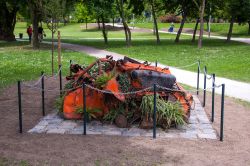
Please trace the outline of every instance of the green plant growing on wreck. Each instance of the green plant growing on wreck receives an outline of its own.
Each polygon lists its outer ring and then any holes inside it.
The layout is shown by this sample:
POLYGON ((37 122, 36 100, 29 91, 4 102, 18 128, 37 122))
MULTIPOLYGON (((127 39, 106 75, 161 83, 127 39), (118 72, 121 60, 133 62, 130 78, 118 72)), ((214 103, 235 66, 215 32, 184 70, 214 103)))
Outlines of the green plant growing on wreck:
POLYGON ((111 109, 103 118, 103 120, 111 123, 112 124, 113 124, 115 120, 119 113, 118 112, 116 109, 111 109))
POLYGON ((73 87, 74 80, 71 80, 67 82, 64 86, 65 91, 66 90, 74 88, 73 87))
POLYGON ((121 114, 125 116, 127 119, 132 117, 132 116, 131 112, 127 113, 129 112, 126 112, 126 110, 124 106, 124 103, 120 103, 118 107, 119 108, 113 109, 111 109, 103 118, 103 120, 111 123, 112 124, 113 124, 117 116, 121 114))
POLYGON ((63 112, 63 108, 64 100, 65 95, 58 97, 55 101, 55 107, 58 111, 59 112, 63 112))
POLYGON ((117 77, 119 77, 118 81, 119 85, 119 89, 122 90, 120 91, 124 93, 129 92, 129 91, 131 84, 130 84, 128 75, 126 73, 122 73, 117 77))
MULTIPOLYGON (((157 108, 156 117, 157 125, 158 125, 166 129, 171 127, 172 124, 179 125, 183 125, 187 122, 184 121, 184 113, 181 107, 180 103, 176 102, 174 103, 165 101, 165 100, 159 97, 159 95, 157 95, 156 98, 156 110, 157 108)), ((142 119, 146 117, 146 121, 149 121, 153 119, 154 103, 154 96, 152 95, 146 95, 142 97, 142 101, 140 107, 140 108, 142 111, 142 119)))
POLYGON ((109 74, 105 73, 104 74, 97 77, 95 81, 95 86, 98 88, 103 88, 106 84, 108 81, 112 79, 112 74, 108 75, 109 74))
MULTIPOLYGON (((99 109, 90 109, 86 108, 87 116, 88 114, 88 119, 92 120, 90 119, 94 118, 95 120, 97 117, 96 118, 95 113, 98 113, 103 112, 99 109)), ((75 113, 79 114, 83 114, 84 113, 83 108, 82 106, 80 107, 75 108, 75 113)))

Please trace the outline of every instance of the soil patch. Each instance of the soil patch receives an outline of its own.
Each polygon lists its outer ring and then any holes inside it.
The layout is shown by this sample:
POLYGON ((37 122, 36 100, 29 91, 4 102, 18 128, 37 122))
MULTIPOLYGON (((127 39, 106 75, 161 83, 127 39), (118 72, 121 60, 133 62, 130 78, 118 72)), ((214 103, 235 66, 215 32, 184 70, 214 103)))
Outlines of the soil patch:
MULTIPOLYGON (((238 103, 232 98, 226 98, 225 103, 225 119, 224 142, 216 140, 188 140, 180 138, 161 138, 154 140, 151 138, 106 136, 102 135, 89 135, 85 136, 79 135, 38 134, 31 134, 27 133, 39 120, 42 116, 41 107, 41 96, 40 92, 25 88, 22 93, 23 95, 23 113, 24 123, 23 125, 24 131, 23 135, 18 133, 17 87, 14 85, 3 90, 0 95, 0 120, 1 124, 0 129, 0 165, 3 163, 19 163, 24 161, 31 165, 123 165, 198 165, 250 165, 250 124, 250 109, 238 103)), ((46 80, 45 85, 47 89, 55 89, 51 92, 46 94, 46 113, 51 112, 54 108, 54 103, 55 99, 59 94, 59 82, 52 78, 46 80)), ((215 113, 215 121, 213 125, 219 132, 220 112, 220 96, 216 96, 215 113)), ((211 103, 210 97, 208 94, 206 110, 210 117, 211 103)))

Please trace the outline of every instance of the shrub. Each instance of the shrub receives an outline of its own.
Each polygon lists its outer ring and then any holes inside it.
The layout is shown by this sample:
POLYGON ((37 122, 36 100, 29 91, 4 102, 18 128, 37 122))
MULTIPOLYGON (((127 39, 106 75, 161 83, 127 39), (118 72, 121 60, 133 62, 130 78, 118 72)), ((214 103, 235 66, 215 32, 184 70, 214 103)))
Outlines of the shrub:
POLYGON ((160 16, 159 19, 161 23, 172 23, 172 22, 176 23, 180 23, 182 18, 180 17, 182 16, 177 16, 173 14, 168 14, 166 15, 160 16))
MULTIPOLYGON (((158 95, 157 94, 156 102, 156 106, 157 110, 156 119, 157 125, 158 125, 166 129, 166 128, 170 128, 172 124, 178 125, 182 125, 185 124, 184 117, 184 113, 179 102, 176 102, 174 103, 166 101, 163 99, 158 95)), ((152 95, 147 95, 143 96, 140 108, 142 111, 142 118, 151 119, 153 118, 154 102, 154 96, 152 95)))
POLYGON ((113 75, 111 75, 113 74, 109 75, 106 73, 102 74, 104 75, 99 75, 96 79, 95 84, 97 88, 103 88, 109 80, 111 80, 113 75))

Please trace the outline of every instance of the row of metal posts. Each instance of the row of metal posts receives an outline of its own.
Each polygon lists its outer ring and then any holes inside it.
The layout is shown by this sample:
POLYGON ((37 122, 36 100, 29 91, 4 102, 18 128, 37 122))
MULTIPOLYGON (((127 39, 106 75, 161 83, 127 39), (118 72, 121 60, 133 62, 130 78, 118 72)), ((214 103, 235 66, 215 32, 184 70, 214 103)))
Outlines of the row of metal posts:
MULTIPOLYGON (((86 86, 84 82, 82 86, 83 94, 83 135, 86 135, 87 134, 86 129, 87 121, 88 117, 87 119, 86 103, 86 86)), ((156 85, 155 83, 153 87, 154 93, 154 104, 153 119, 153 138, 156 138, 156 110, 157 112, 156 105, 156 85)))
MULTIPOLYGON (((225 88, 225 84, 221 84, 222 89, 221 98, 221 110, 220 127, 220 141, 223 141, 224 131, 224 106, 225 88)), ((215 115, 214 111, 215 103, 214 105, 215 97, 215 90, 216 86, 215 81, 215 75, 214 73, 211 75, 212 79, 212 105, 211 118, 211 122, 214 122, 214 115, 215 115)), ((206 103, 206 87, 207 87, 206 83, 207 75, 206 76, 207 71, 207 67, 205 66, 204 66, 204 78, 203 95, 203 107, 205 107, 206 103)), ((198 61, 197 79, 197 96, 199 93, 199 84, 200 66, 200 61, 198 61)))
MULTIPOLYGON (((19 133, 22 133, 23 129, 22 110, 22 97, 21 92, 22 94, 21 85, 21 81, 18 81, 18 102, 19 118, 19 133)), ((42 116, 45 116, 45 86, 44 77, 44 73, 42 70, 41 75, 41 90, 42 106, 42 116)), ((59 82, 60 92, 60 96, 62 96, 62 72, 61 67, 63 66, 59 65, 59 82)))
MULTIPOLYGON (((220 133, 220 141, 223 141, 223 132, 224 114, 224 98, 225 84, 222 84, 222 88, 221 105, 221 114, 220 133)), ((156 114, 157 110, 156 105, 156 84, 153 85, 154 95, 154 102, 153 121, 153 137, 155 140, 156 136, 156 114)), ((83 89, 83 107, 84 117, 83 122, 84 120, 83 126, 84 130, 83 134, 86 135, 86 123, 87 119, 86 106, 86 93, 85 95, 86 90, 85 87, 86 87, 84 83, 82 87, 83 89)), ((214 122, 214 105, 215 87, 215 74, 212 74, 212 112, 212 116, 211 121, 214 122)), ((207 78, 205 73, 207 72, 207 69, 205 65, 204 71, 205 71, 204 75, 204 79, 203 100, 203 107, 205 107, 206 95, 206 80, 207 78)), ((199 83, 200 65, 200 61, 198 61, 197 87, 197 95, 199 91, 199 83)), ((157 68, 157 62, 156 60, 155 65, 157 68)))
MULTIPOLYGON (((223 132, 224 124, 223 126, 224 120, 224 102, 225 88, 225 84, 222 84, 221 104, 221 113, 220 132, 220 141, 223 141, 223 132)), ((19 114, 19 132, 22 133, 22 116, 21 87, 21 81, 18 81, 18 94, 19 114)), ((86 104, 86 88, 85 84, 82 85, 83 93, 83 107, 84 117, 83 122, 84 120, 83 127, 84 131, 83 134, 86 135, 86 123, 87 119, 86 104)), ((155 83, 153 87, 154 91, 154 103, 153 122, 153 138, 156 138, 156 89, 156 85, 155 83)), ((211 121, 214 122, 214 110, 215 90, 215 74, 212 74, 212 106, 211 121)), ((41 89, 42 101, 42 115, 45 116, 45 101, 44 88, 44 72, 41 72, 42 77, 41 81, 42 91, 41 89)), ((206 75, 207 69, 205 65, 204 72, 205 70, 204 76, 204 80, 203 99, 203 107, 205 107, 206 95, 206 79, 207 79, 206 75)), ((59 65, 59 72, 60 92, 60 96, 62 96, 62 78, 61 65, 59 65)), ((200 61, 198 61, 197 81, 197 96, 199 93, 199 85, 200 65, 200 61)), ((70 61, 70 65, 72 63, 71 59, 70 61)), ((157 60, 156 62, 156 67, 157 65, 157 60)), ((70 74, 71 76, 71 71, 70 74)))

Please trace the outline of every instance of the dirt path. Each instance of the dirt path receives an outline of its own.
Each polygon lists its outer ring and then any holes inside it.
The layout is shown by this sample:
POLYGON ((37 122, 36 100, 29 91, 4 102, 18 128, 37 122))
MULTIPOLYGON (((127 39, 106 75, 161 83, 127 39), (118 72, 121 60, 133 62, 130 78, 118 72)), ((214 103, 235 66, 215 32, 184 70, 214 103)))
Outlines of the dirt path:
MULTIPOLYGON (((16 86, 12 86, 2 91, 0 95, 0 120, 1 124, 0 129, 0 165, 16 165, 24 162, 24 160, 31 165, 192 165, 196 166, 205 165, 250 165, 250 127, 249 123, 250 119, 250 110, 234 101, 230 98, 226 98, 225 103, 225 133, 224 142, 207 140, 198 140, 198 141, 182 139, 159 139, 153 140, 149 138, 133 137, 130 138, 126 137, 104 136, 99 135, 83 136, 79 135, 31 134, 25 132, 35 125, 41 117, 41 100, 39 91, 34 91, 29 89, 23 90, 24 134, 18 134, 18 124, 17 99, 16 86)), ((54 92, 46 93, 46 112, 52 111, 55 98, 60 93, 55 89, 58 89, 58 83, 55 79, 50 79, 45 82, 46 87, 50 89, 55 88, 54 92)), ((216 110, 214 127, 218 130, 219 122, 220 97, 216 95, 216 110)), ((210 112, 211 105, 208 97, 206 110, 210 112)))

